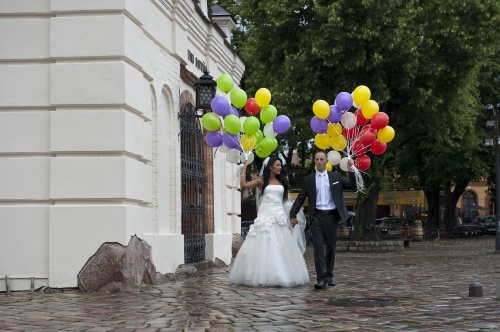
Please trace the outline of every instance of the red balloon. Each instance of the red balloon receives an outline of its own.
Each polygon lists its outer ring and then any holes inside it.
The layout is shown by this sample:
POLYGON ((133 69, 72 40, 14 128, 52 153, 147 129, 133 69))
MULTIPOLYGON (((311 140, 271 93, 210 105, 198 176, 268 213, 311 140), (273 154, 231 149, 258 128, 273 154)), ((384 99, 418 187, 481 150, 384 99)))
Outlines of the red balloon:
POLYGON ((370 145, 370 151, 375 155, 380 155, 384 153, 386 151, 387 145, 385 142, 383 142, 376 140, 378 141, 376 141, 370 145))
POLYGON ((364 117, 362 113, 361 108, 358 108, 354 113, 356 117, 356 121, 357 125, 362 126, 366 125, 368 122, 368 120, 364 117))
POLYGON ((383 112, 378 112, 372 116, 370 123, 372 128, 375 129, 381 129, 387 126, 389 122, 389 118, 387 114, 383 112))
POLYGON ((368 156, 364 155, 360 155, 362 156, 358 156, 355 161, 355 165, 359 170, 363 171, 369 168, 371 164, 371 160, 368 156))
POLYGON ((368 126, 365 126, 362 130, 360 134, 359 141, 365 146, 369 146, 376 141, 376 139, 377 131, 368 126))
POLYGON ((257 105, 255 98, 249 98, 246 103, 245 105, 245 109, 247 113, 251 115, 255 115, 259 113, 261 109, 260 106, 257 105))
POLYGON ((352 140, 356 139, 359 133, 359 130, 356 126, 350 129, 344 128, 343 129, 343 134, 347 139, 352 140))
POLYGON ((357 155, 364 155, 362 154, 366 153, 366 148, 358 139, 352 146, 351 150, 352 154, 357 155))

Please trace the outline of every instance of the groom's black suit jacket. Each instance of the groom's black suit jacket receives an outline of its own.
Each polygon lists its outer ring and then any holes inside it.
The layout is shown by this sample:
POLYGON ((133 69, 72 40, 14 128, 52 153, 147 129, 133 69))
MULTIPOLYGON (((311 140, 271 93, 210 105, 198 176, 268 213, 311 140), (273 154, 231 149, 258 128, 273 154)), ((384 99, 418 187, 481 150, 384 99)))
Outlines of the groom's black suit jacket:
MULTIPOLYGON (((328 175, 332 197, 340 216, 343 221, 346 221, 349 217, 344 197, 344 189, 355 190, 356 188, 356 180, 353 172, 349 172, 349 181, 344 178, 339 172, 328 172, 328 175)), ((316 206, 316 172, 306 176, 303 181, 303 184, 301 190, 296 199, 290 211, 290 218, 296 218, 296 216, 303 204, 307 196, 308 199, 308 205, 309 209, 308 222, 311 222, 315 212, 316 206)))

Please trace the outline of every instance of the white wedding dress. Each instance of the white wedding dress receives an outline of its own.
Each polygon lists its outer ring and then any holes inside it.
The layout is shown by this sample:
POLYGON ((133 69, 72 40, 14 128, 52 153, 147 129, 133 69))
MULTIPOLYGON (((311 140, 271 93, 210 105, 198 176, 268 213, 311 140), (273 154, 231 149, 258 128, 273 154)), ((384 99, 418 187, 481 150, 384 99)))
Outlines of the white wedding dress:
MULTIPOLYGON (((234 261, 229 277, 230 282, 258 287, 267 286, 279 286, 288 287, 306 283, 310 281, 306 264, 296 238, 292 234, 293 230, 283 204, 283 198, 284 189, 282 185, 268 185, 265 189, 254 224, 250 228, 249 232, 234 261)), ((298 224, 295 228, 300 231, 298 224)))

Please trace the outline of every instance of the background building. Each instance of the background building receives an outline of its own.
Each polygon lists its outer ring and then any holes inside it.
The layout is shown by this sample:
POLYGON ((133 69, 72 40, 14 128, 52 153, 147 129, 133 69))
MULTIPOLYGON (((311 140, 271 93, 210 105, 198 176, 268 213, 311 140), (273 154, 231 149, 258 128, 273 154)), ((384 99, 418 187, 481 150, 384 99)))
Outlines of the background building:
MULTIPOLYGON (((214 78, 225 72, 238 84, 244 71, 244 62, 232 49, 229 37, 235 22, 229 14, 218 8, 213 18, 205 0, 2 0, 0 7, 0 276, 10 275, 12 290, 29 289, 30 277, 35 277, 35 286, 77 287, 77 273, 103 243, 116 242, 125 245, 134 234, 148 242, 153 248, 153 260, 159 273, 171 272, 186 261, 219 258, 230 263, 232 234, 240 231, 240 198, 226 183, 236 170, 204 143, 197 111, 193 107, 195 96, 194 83, 206 68, 214 78)), ((5 290, 5 282, 0 282, 0 291, 5 290)))

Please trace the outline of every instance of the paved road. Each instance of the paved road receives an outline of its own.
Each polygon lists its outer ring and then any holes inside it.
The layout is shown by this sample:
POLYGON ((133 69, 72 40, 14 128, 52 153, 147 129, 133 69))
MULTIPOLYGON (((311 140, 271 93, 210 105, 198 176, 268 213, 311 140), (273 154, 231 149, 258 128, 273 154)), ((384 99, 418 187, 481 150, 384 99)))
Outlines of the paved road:
MULTIPOLYGON (((313 289, 313 281, 307 285, 291 288, 254 288, 234 285, 227 282, 228 269, 210 269, 201 272, 199 276, 163 285, 143 287, 139 291, 120 295, 84 294, 69 290, 54 294, 15 292, 10 295, 0 294, 0 330, 41 331, 65 330, 70 331, 310 331, 500 331, 500 300, 496 298, 495 280, 500 280, 500 254, 494 254, 494 237, 415 242, 403 252, 381 253, 337 253, 336 286, 319 291, 313 289), (483 297, 468 297, 470 282, 481 282, 484 293, 483 297)), ((311 248, 307 248, 306 257, 312 281, 315 277, 311 248)))

